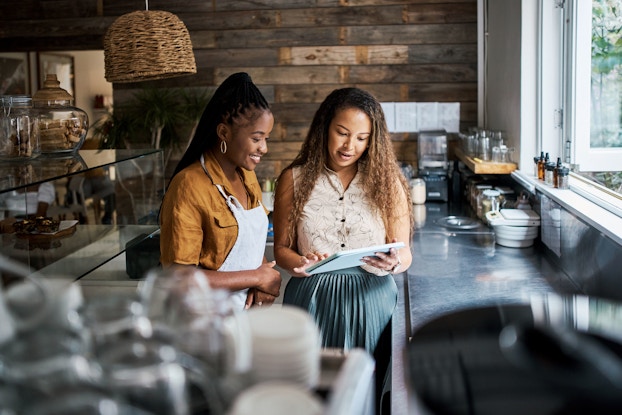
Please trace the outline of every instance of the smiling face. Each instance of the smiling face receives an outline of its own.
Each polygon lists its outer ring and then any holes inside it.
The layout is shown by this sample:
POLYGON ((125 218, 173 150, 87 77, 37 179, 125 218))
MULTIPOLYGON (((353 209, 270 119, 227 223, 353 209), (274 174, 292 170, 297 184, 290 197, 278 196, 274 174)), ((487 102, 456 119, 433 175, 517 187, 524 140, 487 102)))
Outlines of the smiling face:
POLYGON ((372 129, 372 124, 368 115, 364 112, 355 108, 346 108, 337 111, 329 126, 328 133, 328 167, 336 172, 353 167, 368 148, 372 129))
MULTIPOLYGON (((274 125, 274 118, 271 112, 263 109, 261 112, 252 114, 251 118, 241 117, 233 125, 229 125, 222 123, 218 125, 217 129, 220 139, 225 141, 227 145, 227 150, 225 154, 219 154, 221 158, 221 164, 226 163, 228 167, 234 169, 240 167, 250 171, 254 170, 264 154, 268 151, 267 141, 274 125)), ((227 169, 224 165, 222 169, 227 169)))

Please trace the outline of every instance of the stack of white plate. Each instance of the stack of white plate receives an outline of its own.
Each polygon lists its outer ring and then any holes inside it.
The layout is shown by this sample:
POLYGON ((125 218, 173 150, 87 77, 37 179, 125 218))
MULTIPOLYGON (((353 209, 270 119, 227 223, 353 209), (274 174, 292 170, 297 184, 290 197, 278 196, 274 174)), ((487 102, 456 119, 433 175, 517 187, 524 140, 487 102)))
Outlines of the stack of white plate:
POLYGON ((319 380, 320 364, 320 342, 319 331, 312 317, 305 311, 296 307, 284 305, 280 307, 260 308, 254 308, 248 311, 252 340, 252 354, 251 375, 253 384, 268 381, 290 381, 307 388, 315 388, 319 380))
POLYGON ((532 246, 538 235, 540 223, 540 218, 534 210, 511 209, 501 209, 499 212, 495 211, 487 212, 486 217, 489 224, 493 227, 495 234, 495 239, 497 244, 507 247, 520 248, 532 246))

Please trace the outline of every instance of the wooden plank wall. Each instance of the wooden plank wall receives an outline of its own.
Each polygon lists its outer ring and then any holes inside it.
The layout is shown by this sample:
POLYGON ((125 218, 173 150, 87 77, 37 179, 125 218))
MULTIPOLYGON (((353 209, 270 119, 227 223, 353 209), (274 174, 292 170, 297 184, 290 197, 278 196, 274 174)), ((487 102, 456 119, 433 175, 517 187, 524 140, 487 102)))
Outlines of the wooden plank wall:
MULTIPOLYGON (((196 75, 152 82, 114 85, 114 101, 121 102, 143 86, 213 88, 235 71, 248 71, 271 103, 276 121, 269 152, 257 171, 259 177, 274 177, 297 153, 315 111, 322 100, 333 89, 346 86, 357 86, 368 90, 384 102, 460 102, 461 129, 477 125, 477 5, 475 0, 150 0, 149 10, 166 10, 176 14, 186 25, 191 34, 198 70, 196 75)), ((145 8, 145 1, 139 0, 21 0, 18 8, 11 2, 0 2, 0 51, 86 50, 103 48, 103 36, 108 26, 120 15, 145 8)), ((400 160, 416 165, 416 134, 393 134, 393 140, 400 160)))

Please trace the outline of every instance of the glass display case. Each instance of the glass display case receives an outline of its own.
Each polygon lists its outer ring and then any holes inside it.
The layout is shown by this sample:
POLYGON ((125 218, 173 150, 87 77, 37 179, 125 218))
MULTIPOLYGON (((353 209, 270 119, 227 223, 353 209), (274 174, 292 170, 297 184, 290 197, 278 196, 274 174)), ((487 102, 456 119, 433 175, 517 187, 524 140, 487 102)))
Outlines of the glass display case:
POLYGON ((0 234, 0 254, 23 263, 35 273, 44 276, 59 276, 77 280, 105 264, 125 251, 128 243, 158 232, 157 216, 165 186, 163 155, 162 151, 152 149, 130 150, 82 150, 68 157, 43 157, 18 163, 0 162, 0 218, 6 223, 32 217, 28 198, 44 187, 52 190, 54 200, 48 208, 46 216, 59 221, 60 225, 57 232, 13 232, 5 226, 4 233, 0 234))

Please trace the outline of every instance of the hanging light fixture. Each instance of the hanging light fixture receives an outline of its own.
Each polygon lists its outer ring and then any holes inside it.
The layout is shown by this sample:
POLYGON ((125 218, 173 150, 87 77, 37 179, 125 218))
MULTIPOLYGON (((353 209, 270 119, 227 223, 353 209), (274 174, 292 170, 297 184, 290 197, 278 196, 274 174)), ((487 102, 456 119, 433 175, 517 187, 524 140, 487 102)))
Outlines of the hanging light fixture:
POLYGON ((108 82, 124 83, 154 80, 192 74, 197 72, 190 35, 184 23, 174 14, 164 11, 148 11, 148 0, 146 0, 146 10, 133 12, 123 15, 116 19, 106 32, 104 39, 105 77, 108 82))

